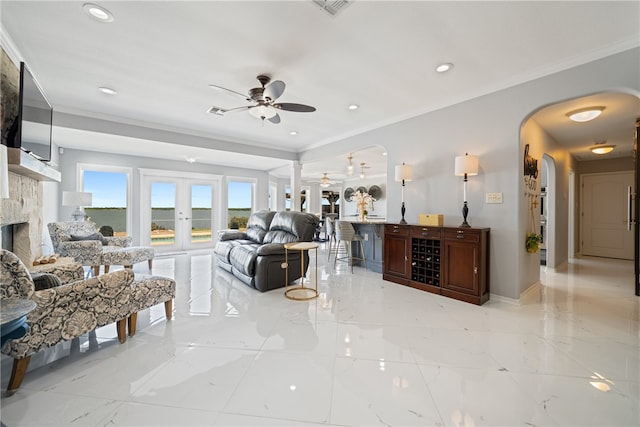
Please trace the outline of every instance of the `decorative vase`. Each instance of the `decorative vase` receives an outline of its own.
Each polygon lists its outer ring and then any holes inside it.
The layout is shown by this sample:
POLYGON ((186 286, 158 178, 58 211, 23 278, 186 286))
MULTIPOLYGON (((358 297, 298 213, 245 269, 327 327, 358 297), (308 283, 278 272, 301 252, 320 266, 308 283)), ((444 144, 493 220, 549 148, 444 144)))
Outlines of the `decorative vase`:
POLYGON ((364 222, 366 218, 366 203, 360 203, 359 208, 359 218, 361 222, 364 222))

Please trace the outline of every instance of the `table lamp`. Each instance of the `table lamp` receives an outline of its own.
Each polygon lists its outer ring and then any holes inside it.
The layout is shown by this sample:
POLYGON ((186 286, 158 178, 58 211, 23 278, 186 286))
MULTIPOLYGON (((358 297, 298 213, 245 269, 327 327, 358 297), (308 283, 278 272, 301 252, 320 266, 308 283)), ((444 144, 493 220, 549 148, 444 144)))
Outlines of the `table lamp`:
POLYGON ((76 206, 76 210, 71 215, 72 219, 76 221, 82 221, 85 217, 85 213, 83 207, 92 205, 92 193, 86 192, 81 192, 63 191, 62 204, 64 206, 76 206))
POLYGON ((478 157, 473 155, 469 155, 466 152, 465 156, 457 156, 455 159, 455 176, 464 176, 463 186, 464 202, 462 210, 463 218, 463 223, 458 227, 466 228, 470 227, 467 221, 468 212, 467 193, 467 186, 468 176, 473 176, 478 174, 478 157))
POLYGON ((406 212, 404 199, 405 181, 412 181, 412 166, 406 165, 403 161, 402 165, 395 165, 395 181, 402 182, 402 199, 401 212, 402 218, 399 224, 407 224, 407 223, 404 217, 406 212))

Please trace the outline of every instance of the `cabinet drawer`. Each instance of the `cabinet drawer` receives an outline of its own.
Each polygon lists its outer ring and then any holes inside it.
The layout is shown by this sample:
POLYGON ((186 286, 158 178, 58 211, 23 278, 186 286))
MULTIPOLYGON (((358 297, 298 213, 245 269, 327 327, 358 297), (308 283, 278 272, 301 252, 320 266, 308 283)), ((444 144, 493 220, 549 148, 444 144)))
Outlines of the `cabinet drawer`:
POLYGON ((410 235, 409 234, 409 227, 404 225, 400 225, 386 224, 385 227, 385 233, 388 234, 406 236, 410 235))
POLYGON ((411 236, 414 237, 430 239, 441 239, 441 228, 434 227, 420 226, 413 226, 411 229, 411 236))
POLYGON ((464 241, 473 242, 479 242, 480 238, 480 234, 477 232, 469 230, 470 231, 459 229, 457 230, 446 230, 444 233, 445 239, 450 240, 464 241))

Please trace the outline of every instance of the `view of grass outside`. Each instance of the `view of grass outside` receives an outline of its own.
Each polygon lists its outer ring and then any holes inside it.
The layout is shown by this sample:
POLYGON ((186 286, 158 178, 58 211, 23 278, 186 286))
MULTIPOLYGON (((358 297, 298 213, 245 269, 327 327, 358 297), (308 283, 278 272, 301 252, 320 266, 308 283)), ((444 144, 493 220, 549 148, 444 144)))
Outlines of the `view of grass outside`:
POLYGON ((252 211, 252 198, 253 184, 249 182, 228 181, 228 186, 228 228, 235 229, 246 229, 248 219, 252 211))

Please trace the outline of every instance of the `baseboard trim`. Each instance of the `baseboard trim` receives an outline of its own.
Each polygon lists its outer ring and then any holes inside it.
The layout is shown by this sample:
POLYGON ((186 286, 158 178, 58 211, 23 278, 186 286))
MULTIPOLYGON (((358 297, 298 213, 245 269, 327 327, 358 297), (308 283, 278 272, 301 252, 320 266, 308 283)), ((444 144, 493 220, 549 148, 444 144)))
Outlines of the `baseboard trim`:
POLYGON ((490 300, 497 301, 513 305, 522 305, 534 303, 539 302, 542 290, 542 283, 538 281, 522 292, 520 295, 519 299, 515 299, 494 294, 491 294, 490 300))

